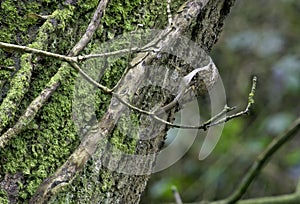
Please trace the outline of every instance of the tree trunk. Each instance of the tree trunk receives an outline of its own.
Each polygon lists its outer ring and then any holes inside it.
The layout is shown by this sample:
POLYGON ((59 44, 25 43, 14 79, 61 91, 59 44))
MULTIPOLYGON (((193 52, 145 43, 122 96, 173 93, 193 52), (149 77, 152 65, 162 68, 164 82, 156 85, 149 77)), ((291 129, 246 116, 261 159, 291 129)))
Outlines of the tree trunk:
MULTIPOLYGON (((43 91, 41 97, 46 102, 41 105, 36 105, 32 112, 37 111, 35 117, 29 121, 25 120, 21 123, 29 123, 22 131, 9 140, 5 147, 0 149, 1 158, 0 177, 0 203, 22 203, 26 202, 37 203, 46 202, 49 198, 54 203, 138 203, 154 166, 157 152, 162 148, 168 127, 159 122, 136 111, 123 111, 124 107, 114 98, 100 90, 96 92, 95 110, 98 121, 97 130, 90 129, 85 132, 85 127, 76 128, 76 121, 89 120, 80 115, 74 119, 72 107, 75 84, 78 74, 67 63, 31 54, 20 54, 7 50, 0 50, 0 85, 1 89, 0 102, 0 133, 3 134, 16 124, 30 103, 43 91), (77 177, 70 176, 68 181, 57 181, 61 174, 68 174, 72 166, 77 177), (97 143, 91 145, 93 134, 98 135, 97 143), (60 167, 71 163, 70 168, 60 167), (80 133, 90 135, 92 137, 81 136, 80 133), (134 157, 129 156, 143 155, 146 157, 134 157), (91 149, 86 149, 86 145, 90 145, 91 149), (105 137, 101 134, 107 130, 105 137), (81 158, 79 163, 77 155, 81 158), (54 90, 54 94, 48 94, 54 90)), ((97 5, 97 1, 44 1, 15 1, 1 0, 0 41, 23 45, 60 54, 67 54, 83 34, 97 5), (51 17, 42 18, 44 14, 51 17)), ((114 37, 138 28, 137 24, 143 24, 144 29, 153 28, 164 29, 167 25, 166 2, 157 1, 140 0, 132 1, 124 1, 119 0, 109 2, 99 28, 91 43, 85 48, 84 53, 94 52, 104 42, 114 37)), ((196 42, 208 53, 218 39, 225 20, 235 0, 210 1, 184 32, 186 36, 196 42)), ((118 87, 118 92, 122 93, 127 86, 132 86, 131 102, 137 107, 147 110, 168 104, 173 99, 163 90, 153 86, 135 87, 129 82, 143 84, 147 78, 153 78, 157 75, 165 75, 159 70, 141 72, 137 69, 130 69, 118 87)), ((122 76, 128 61, 132 56, 110 61, 109 57, 100 65, 106 68, 100 81, 106 87, 113 87, 122 76)), ((169 55, 163 55, 158 61, 156 54, 147 63, 160 67, 165 64, 175 64, 169 55)), ((174 120, 174 114, 178 107, 174 107, 169 113, 160 116, 170 121, 174 120)), ((175 12, 184 1, 178 0, 171 3, 171 10, 175 12)), ((90 96, 80 93, 84 102, 90 96)), ((93 118, 86 117, 93 122, 93 118)))

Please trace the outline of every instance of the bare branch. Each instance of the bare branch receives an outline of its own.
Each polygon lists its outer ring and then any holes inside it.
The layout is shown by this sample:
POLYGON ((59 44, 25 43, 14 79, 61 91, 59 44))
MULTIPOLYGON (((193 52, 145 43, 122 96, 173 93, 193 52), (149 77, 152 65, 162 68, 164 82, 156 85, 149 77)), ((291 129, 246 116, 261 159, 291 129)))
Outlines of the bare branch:
POLYGON ((120 97, 120 94, 114 93, 113 91, 113 96, 114 96, 122 103, 126 106, 129 107, 129 108, 144 114, 148 115, 152 117, 155 115, 153 114, 155 113, 151 112, 144 110, 141 109, 132 105, 128 102, 127 102, 120 97))
MULTIPOLYGON (((82 170, 90 156, 92 156, 96 151, 98 146, 103 144, 98 142, 107 136, 113 129, 120 116, 126 108, 127 106, 121 103, 115 104, 111 103, 107 111, 103 116, 101 120, 97 123, 98 127, 97 132, 88 132, 84 137, 80 145, 60 168, 50 177, 45 180, 38 188, 34 196, 30 202, 37 203, 41 203, 46 202, 48 198, 64 186, 69 184, 74 178, 77 173, 82 170)), ((144 55, 136 57, 133 61, 137 62, 141 62, 127 73, 117 93, 119 94, 126 89, 126 93, 130 98, 136 92, 139 86, 143 81, 146 76, 145 65, 146 64, 153 62, 153 59, 157 59, 157 54, 152 52, 153 53, 140 53, 144 55)), ((184 16, 177 16, 176 21, 177 25, 163 33, 169 33, 164 39, 157 43, 158 50, 162 50, 166 46, 176 37, 180 36, 188 27, 193 19, 196 19, 198 15, 207 2, 207 0, 204 0, 200 3, 187 7, 184 11, 184 13, 188 13, 190 17, 187 21, 184 16)))
POLYGON ((153 44, 149 45, 148 43, 147 47, 136 47, 125 49, 118 50, 104 53, 92 54, 73 57, 72 57, 74 52, 71 51, 69 55, 68 56, 42 50, 28 47, 29 46, 23 46, 2 42, 0 42, 0 48, 13 50, 21 52, 26 52, 36 54, 42 56, 50 57, 55 58, 59 60, 70 62, 76 62, 83 61, 88 59, 105 57, 119 55, 135 52, 145 52, 156 51, 156 49, 151 49, 152 46, 154 46, 153 44))
POLYGON ((257 78, 258 77, 254 76, 252 82, 252 86, 250 94, 249 92, 248 103, 246 109, 237 113, 233 115, 226 116, 226 117, 219 120, 213 123, 211 123, 206 127, 214 126, 228 121, 234 118, 249 114, 249 112, 251 108, 254 103, 254 97, 256 88, 257 78))
MULTIPOLYGON (((238 117, 242 115, 248 114, 252 104, 255 102, 253 98, 255 93, 257 77, 253 77, 253 83, 251 91, 249 95, 248 102, 246 109, 233 115, 227 116, 226 117, 216 121, 219 117, 225 113, 234 109, 235 108, 230 108, 226 106, 219 114, 210 119, 202 125, 198 126, 179 125, 173 124, 158 117, 162 112, 168 110, 176 105, 178 100, 182 97, 183 93, 187 87, 180 91, 179 95, 169 104, 168 104, 158 111, 156 112, 149 112, 138 108, 130 104, 122 99, 115 93, 113 93, 122 103, 132 109, 144 114, 148 115, 161 122, 167 125, 175 128, 192 129, 201 129, 205 130, 209 127, 217 125, 228 121, 234 118, 238 117)), ((74 58, 43 51, 22 46, 17 46, 18 49, 22 49, 24 51, 29 50, 35 53, 58 58, 69 62, 72 67, 74 68, 88 81, 105 92, 110 94, 116 88, 119 83, 112 89, 110 89, 100 84, 94 80, 89 76, 81 69, 77 63, 73 62, 74 58)), ((87 58, 80 58, 83 59, 87 59, 90 57, 98 57, 106 55, 105 54, 86 55, 87 58)), ((120 50, 115 52, 115 53, 119 52, 119 54, 123 52, 127 52, 132 49, 126 49, 120 50)), ((153 46, 153 43, 147 45, 147 47, 153 46)), ((133 50, 141 50, 143 49, 135 48, 133 50)), ((13 45, 14 48, 17 45, 13 45)), ((157 40, 154 44, 158 42, 157 40)), ((119 82, 123 79, 121 78, 119 82)))
POLYGON ((72 62, 77 62, 77 57, 71 57, 78 55, 79 52, 83 50, 91 39, 94 33, 97 29, 99 27, 100 21, 103 15, 108 2, 108 0, 104 0, 100 1, 96 10, 84 34, 78 42, 72 49, 68 55, 68 56, 45 51, 33 48, 8 43, 0 42, 0 48, 8 49, 12 49, 18 51, 27 52, 36 54, 44 56, 52 57, 63 61, 72 62))
POLYGON ((92 21, 87 29, 87 31, 81 39, 70 52, 68 56, 54 53, 38 49, 32 48, 25 46, 21 46, 13 44, 8 43, 0 42, 0 48, 16 50, 16 51, 27 52, 43 56, 56 58, 56 59, 68 62, 72 67, 76 70, 88 81, 92 84, 101 89, 106 93, 110 93, 117 88, 129 69, 138 65, 143 59, 147 57, 147 54, 140 60, 131 64, 124 72, 121 78, 117 83, 114 88, 110 89, 100 84, 94 80, 83 71, 77 63, 79 61, 87 60, 88 59, 104 57, 118 55, 127 53, 132 52, 159 52, 155 47, 160 41, 172 31, 172 29, 169 29, 168 32, 163 33, 159 38, 157 38, 143 47, 141 48, 137 47, 126 49, 119 50, 105 53, 93 54, 81 56, 73 56, 83 49, 82 46, 86 46, 88 42, 87 39, 90 39, 91 32, 95 30, 95 26, 91 23, 95 21, 95 16, 99 16, 99 12, 102 13, 101 7, 98 6, 102 3, 98 5, 97 11, 93 17, 92 21))
POLYGON ((128 53, 137 52, 144 52, 153 51, 150 49, 141 48, 137 47, 132 47, 134 48, 123 49, 109 52, 103 53, 94 54, 84 55, 76 57, 77 59, 77 61, 83 61, 88 59, 104 57, 120 55, 128 53))
POLYGON ((208 123, 206 124, 211 124, 212 122, 217 120, 217 119, 221 117, 228 112, 229 112, 236 109, 236 106, 232 107, 230 107, 226 105, 225 105, 224 109, 219 113, 218 114, 214 116, 206 122, 208 123))
MULTIPOLYGON (((196 126, 174 124, 167 121, 157 116, 159 115, 163 112, 162 109, 157 110, 159 111, 150 112, 139 108, 122 99, 119 95, 113 92, 113 95, 122 103, 128 107, 143 114, 149 115, 151 117, 162 123, 174 128, 189 129, 200 129, 207 130, 207 128, 221 124, 230 120, 241 116, 249 113, 252 104, 254 104, 254 97, 256 86, 257 78, 258 77, 254 76, 252 86, 250 94, 249 92, 248 104, 245 110, 239 112, 233 115, 225 116, 224 118, 218 119, 226 113, 235 109, 235 107, 229 107, 226 105, 222 111, 216 115, 214 116, 204 123, 200 125, 196 126)), ((182 96, 182 95, 181 91, 178 95, 172 102, 162 108, 164 108, 169 109, 177 104, 177 98, 182 96)))
POLYGON ((299 130, 300 128, 300 117, 294 121, 288 129, 281 134, 274 138, 273 140, 268 146, 257 158, 241 182, 238 188, 233 192, 231 196, 223 201, 223 203, 229 204, 230 203, 234 203, 240 199, 244 194, 253 180, 257 177, 261 170, 269 160, 279 149, 282 146, 287 142, 293 138, 299 130))
MULTIPOLYGON (((8 141, 14 136, 23 130, 26 126, 28 124, 33 120, 38 111, 48 99, 54 92, 60 84, 60 82, 65 76, 68 72, 69 68, 66 63, 63 63, 57 73, 51 78, 46 87, 30 104, 25 111, 25 113, 21 116, 13 127, 8 129, 0 138, 0 148, 3 148, 8 141)), ((71 57, 71 54, 76 54, 87 45, 88 41, 86 40, 86 36, 91 36, 99 25, 102 15, 100 15, 97 12, 104 12, 106 4, 102 4, 102 2, 108 2, 103 0, 104 1, 100 1, 96 13, 94 15, 90 24, 82 38, 79 42, 81 42, 79 46, 70 53, 69 56, 61 55, 48 52, 28 47, 15 45, 7 43, 0 42, 0 48, 6 48, 10 49, 12 48, 16 50, 21 51, 29 52, 45 56, 53 57, 74 64, 74 58, 71 57), (95 16, 98 16, 99 20, 95 20, 95 16), (99 8, 100 3, 104 7, 99 8)))
POLYGON ((99 26, 100 24, 100 22, 103 16, 109 0, 101 0, 98 5, 96 10, 87 28, 85 33, 78 42, 72 49, 69 54, 69 56, 74 56, 78 55, 79 52, 83 50, 92 38, 93 35, 99 26))
POLYGON ((202 124, 198 126, 181 125, 173 124, 169 122, 162 119, 155 115, 154 116, 150 116, 157 120, 169 126, 174 128, 189 129, 203 129, 205 132, 208 128, 215 125, 211 125, 213 121, 226 113, 234 109, 235 109, 235 107, 231 107, 225 106, 225 108, 219 113, 215 116, 214 116, 207 121, 202 124))
POLYGON ((74 61, 74 58, 63 55, 57 54, 51 52, 45 51, 39 49, 31 48, 26 46, 22 46, 8 43, 0 42, 0 48, 16 50, 16 51, 27 52, 39 55, 44 56, 52 57, 63 61, 69 61, 67 62, 74 61))
POLYGON ((89 82, 98 88, 102 90, 107 93, 111 93, 112 91, 112 89, 110 89, 105 86, 100 84, 93 79, 87 74, 83 71, 77 63, 70 62, 69 64, 75 69, 89 82))

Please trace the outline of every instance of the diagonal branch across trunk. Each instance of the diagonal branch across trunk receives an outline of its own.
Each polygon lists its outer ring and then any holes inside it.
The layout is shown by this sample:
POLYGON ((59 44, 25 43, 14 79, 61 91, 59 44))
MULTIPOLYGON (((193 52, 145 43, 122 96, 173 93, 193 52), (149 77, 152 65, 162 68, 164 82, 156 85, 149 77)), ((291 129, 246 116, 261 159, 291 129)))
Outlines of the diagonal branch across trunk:
MULTIPOLYGON (((77 173, 82 170, 88 160, 102 144, 98 143, 104 139, 110 134, 123 111, 128 107, 122 103, 114 104, 111 103, 107 111, 102 118, 84 137, 80 145, 63 165, 50 177, 45 180, 39 187, 30 202, 33 203, 42 203, 48 200, 51 195, 55 194, 63 187, 69 184, 74 178, 77 173)), ((191 23, 196 20, 203 7, 207 4, 208 0, 198 0, 187 2, 186 6, 176 15, 173 21, 173 25, 162 32, 161 35, 166 35, 157 45, 158 50, 162 50, 170 44, 175 39, 184 33, 191 23)), ((146 66, 152 63, 158 58, 156 53, 152 52, 145 52, 140 54, 132 61, 139 62, 136 66, 130 69, 119 85, 119 87, 115 92, 122 95, 126 94, 123 99, 127 100, 135 94, 139 86, 145 79, 147 71, 146 66)))

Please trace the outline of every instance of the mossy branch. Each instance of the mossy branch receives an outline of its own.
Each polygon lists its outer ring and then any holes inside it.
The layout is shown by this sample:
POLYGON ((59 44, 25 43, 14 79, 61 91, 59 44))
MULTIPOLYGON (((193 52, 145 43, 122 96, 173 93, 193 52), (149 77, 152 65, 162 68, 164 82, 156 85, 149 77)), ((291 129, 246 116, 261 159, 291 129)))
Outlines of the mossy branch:
MULTIPOLYGON (((50 35, 54 33, 58 29, 58 25, 54 25, 51 23, 51 19, 46 20, 37 32, 36 41, 27 46, 22 46, 6 43, 0 42, 0 48, 5 49, 21 51, 30 52, 30 54, 23 54, 21 57, 20 68, 14 76, 11 82, 10 88, 7 94, 0 107, 0 133, 14 120, 16 111, 17 111, 22 100, 24 96, 27 92, 31 79, 31 75, 33 68, 32 61, 33 56, 31 55, 34 54, 36 50, 40 51, 48 46, 46 42, 50 35)), ((0 139, 0 148, 4 143, 2 137, 0 139)), ((57 12, 53 12, 52 18, 56 18, 57 12)), ((59 11, 64 13, 64 10, 59 11)), ((9 137, 4 136, 8 139, 9 137)))
POLYGON ((28 90, 31 79, 31 75, 33 67, 31 61, 32 55, 30 54, 25 54, 21 56, 21 60, 20 65, 21 67, 10 82, 10 88, 6 96, 0 106, 0 133, 2 132, 4 128, 12 122, 15 117, 15 112, 17 111, 20 104, 25 94, 28 90))
MULTIPOLYGON (((89 131, 84 137, 80 145, 72 154, 64 164, 50 177, 45 180, 38 188, 31 200, 34 203, 44 203, 55 193, 64 186, 68 185, 74 178, 78 172, 82 170, 90 156, 94 154, 98 147, 105 143, 106 138, 114 128, 116 123, 123 112, 128 107, 121 102, 116 104, 112 102, 104 115, 91 131, 89 131)), ((146 76, 145 66, 150 63, 152 63, 154 59, 157 59, 157 53, 145 53, 133 59, 134 62, 139 62, 131 69, 130 69, 114 92, 112 92, 113 96, 123 96, 122 93, 126 92, 126 100, 135 94, 139 86, 144 80, 146 76)), ((163 34, 167 33, 166 37, 162 40, 159 39, 157 44, 158 50, 162 50, 175 38, 183 34, 183 33, 189 26, 193 18, 195 20, 202 9, 206 5, 207 1, 204 0, 201 4, 196 4, 192 6, 185 8, 184 13, 189 14, 190 19, 185 19, 185 15, 177 15, 175 18, 175 26, 166 30, 163 34)), ((116 97, 111 100, 117 101, 116 97)))
MULTIPOLYGON (((22 131, 32 120, 43 105, 54 92, 60 84, 61 80, 62 80, 69 74, 70 68, 67 63, 63 63, 56 74, 53 76, 47 84, 45 89, 34 99, 26 109, 25 112, 19 119, 13 127, 8 129, 0 138, 0 148, 3 148, 6 143, 14 136, 22 131)), ((34 53, 48 56, 57 58, 65 61, 69 61, 70 57, 75 56, 86 46, 94 32, 95 32, 99 25, 105 9, 108 2, 107 0, 100 1, 91 21, 85 33, 79 41, 73 48, 68 56, 61 55, 33 48, 22 46, 14 45, 6 43, 0 43, 0 48, 11 48, 16 50, 34 53)), ((51 26, 47 20, 44 25, 48 31, 49 26, 51 26)), ((65 12, 61 10, 53 12, 59 16, 59 12, 65 12)), ((34 45, 43 44, 44 41, 40 42, 35 42, 34 45)), ((47 32, 43 28, 40 32, 47 32)), ((68 18, 72 18, 71 14, 68 18)), ((41 36, 45 37, 45 33, 41 36)), ((56 16, 50 16, 54 18, 56 16)))

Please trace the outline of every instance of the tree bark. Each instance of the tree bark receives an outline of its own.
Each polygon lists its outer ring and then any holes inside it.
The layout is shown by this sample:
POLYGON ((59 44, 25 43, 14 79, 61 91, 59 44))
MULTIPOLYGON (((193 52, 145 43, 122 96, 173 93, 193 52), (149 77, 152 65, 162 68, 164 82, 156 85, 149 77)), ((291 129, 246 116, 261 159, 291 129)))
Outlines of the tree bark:
MULTIPOLYGON (((77 74, 71 67, 56 60, 38 57, 31 54, 19 54, 8 51, 1 51, 0 64, 6 66, 15 65, 16 71, 11 74, 10 70, 0 70, 1 78, 0 82, 1 96, 0 130, 1 134, 13 126, 28 105, 49 83, 50 78, 59 70, 59 79, 54 87, 56 91, 38 112, 36 116, 25 129, 10 141, 8 145, 1 149, 0 186, 0 202, 8 200, 12 203, 28 202, 32 195, 31 203, 37 203, 46 201, 38 199, 43 189, 42 185, 47 183, 57 170, 65 161, 69 162, 73 154, 74 162, 78 162, 75 152, 81 152, 86 151, 82 163, 78 163, 78 168, 83 170, 78 172, 75 180, 71 179, 63 191, 52 191, 45 197, 55 203, 138 203, 147 183, 155 161, 155 153, 162 148, 168 128, 159 122, 135 112, 129 112, 130 120, 124 114, 112 119, 113 99, 102 91, 98 91, 97 113, 100 123, 100 128, 110 130, 107 138, 102 138, 98 144, 94 144, 92 152, 82 147, 90 140, 83 140, 79 146, 80 139, 72 117, 72 103, 74 84, 77 74), (124 159, 120 151, 133 155, 149 155, 147 162, 136 160, 136 168, 131 170, 138 173, 132 174, 122 172, 131 161, 124 159), (137 132, 127 125, 129 121, 140 128, 137 132), (25 76, 25 80, 16 82, 20 75, 25 76), (118 128, 123 128, 123 132, 113 126, 118 121, 118 128), (146 141, 142 138, 151 138, 146 141)), ((0 34, 0 41, 31 46, 56 53, 68 53, 70 48, 74 45, 83 33, 92 14, 96 7, 97 1, 70 1, 47 3, 39 1, 25 5, 21 2, 6 1, 1 2, 1 13, 6 14, 8 18, 1 18, 1 25, 5 28, 0 34), (38 18, 34 14, 53 15, 48 20, 38 18)), ((166 5, 160 1, 138 1, 118 1, 110 2, 100 28, 95 37, 85 51, 89 53, 102 42, 114 36, 136 29, 138 23, 143 23, 145 28, 166 28, 167 17, 160 12, 166 10, 166 5)), ((188 37, 198 43, 205 51, 209 52, 218 39, 224 24, 225 19, 235 0, 218 0, 209 2, 184 33, 188 37)), ((146 110, 161 105, 167 105, 171 99, 166 93, 154 87, 148 87, 138 90, 137 86, 132 101, 134 105, 146 110)), ((100 82, 111 88, 122 75, 125 67, 121 68, 117 61, 112 65, 104 65, 108 68, 100 82)), ((159 60, 150 62, 157 65, 172 62, 168 55, 159 60)), ((122 92, 125 83, 133 79, 129 70, 118 91, 122 92)), ((184 1, 178 0, 170 5, 175 12, 184 1)), ((173 120, 176 107, 163 118, 173 120)), ((162 74, 158 72, 140 74, 148 77, 162 74)), ((67 174, 66 169, 62 168, 61 172, 67 174)))

